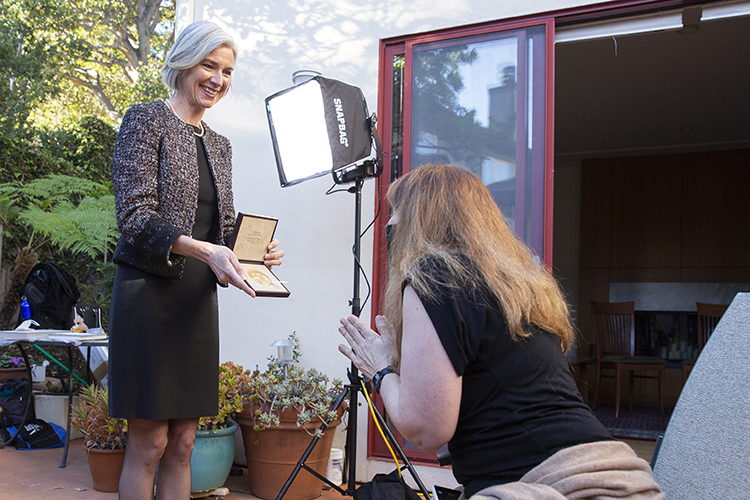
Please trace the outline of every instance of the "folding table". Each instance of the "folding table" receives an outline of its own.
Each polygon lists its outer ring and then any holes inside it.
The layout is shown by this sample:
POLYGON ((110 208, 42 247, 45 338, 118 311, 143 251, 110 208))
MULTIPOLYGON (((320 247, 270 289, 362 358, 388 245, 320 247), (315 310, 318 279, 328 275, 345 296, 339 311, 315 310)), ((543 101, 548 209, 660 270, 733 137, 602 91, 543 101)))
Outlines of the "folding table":
MULTIPOLYGON (((26 331, 22 332, 14 331, 0 331, 0 347, 14 345, 18 346, 27 368, 28 380, 32 383, 31 366, 24 347, 33 345, 51 347, 65 347, 67 351, 68 389, 68 417, 66 425, 66 432, 64 442, 64 449, 62 461, 58 467, 63 469, 66 465, 70 438, 71 417, 73 410, 73 391, 72 387, 73 375, 73 349, 80 346, 88 347, 86 359, 87 365, 87 379, 90 378, 90 347, 108 347, 108 339, 87 340, 85 334, 68 338, 64 340, 48 338, 48 335, 70 334, 70 331, 46 330, 26 331)), ((30 384, 26 410, 22 423, 18 426, 19 430, 25 424, 32 403, 33 391, 30 384)))

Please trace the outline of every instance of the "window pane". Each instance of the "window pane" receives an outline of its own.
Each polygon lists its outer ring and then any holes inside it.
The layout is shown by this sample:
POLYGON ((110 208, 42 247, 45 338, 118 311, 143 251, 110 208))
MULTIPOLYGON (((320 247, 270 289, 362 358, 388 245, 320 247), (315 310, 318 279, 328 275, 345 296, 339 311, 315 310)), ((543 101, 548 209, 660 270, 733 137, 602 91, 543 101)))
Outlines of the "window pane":
POLYGON ((515 227, 516 130, 518 43, 516 36, 451 45, 442 42, 415 47, 413 55, 412 120, 412 146, 411 169, 427 163, 450 163, 467 169, 479 176, 488 187, 511 227, 515 227))
POLYGON ((392 99, 391 120, 392 120, 391 135, 391 147, 390 151, 391 165, 391 179, 394 180, 401 175, 402 171, 403 143, 403 96, 404 80, 405 58, 404 54, 398 54, 393 57, 392 99))
POLYGON ((544 210, 544 131, 545 61, 544 26, 538 26, 521 30, 413 45, 412 56, 411 128, 410 169, 429 163, 449 163, 463 167, 479 176, 487 187, 513 230, 541 256, 543 250, 544 210))

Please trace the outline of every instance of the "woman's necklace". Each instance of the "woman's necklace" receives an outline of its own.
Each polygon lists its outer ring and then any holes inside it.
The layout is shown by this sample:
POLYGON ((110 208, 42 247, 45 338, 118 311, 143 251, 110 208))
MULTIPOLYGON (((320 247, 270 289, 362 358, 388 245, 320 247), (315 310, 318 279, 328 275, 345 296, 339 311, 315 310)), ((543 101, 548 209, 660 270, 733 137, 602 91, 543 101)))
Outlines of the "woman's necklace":
POLYGON ((200 130, 200 134, 194 130, 195 126, 186 122, 179 115, 174 108, 169 99, 163 100, 176 117, 185 123, 193 127, 193 132, 196 137, 200 138, 204 136, 205 131, 201 121, 198 127, 200 130))

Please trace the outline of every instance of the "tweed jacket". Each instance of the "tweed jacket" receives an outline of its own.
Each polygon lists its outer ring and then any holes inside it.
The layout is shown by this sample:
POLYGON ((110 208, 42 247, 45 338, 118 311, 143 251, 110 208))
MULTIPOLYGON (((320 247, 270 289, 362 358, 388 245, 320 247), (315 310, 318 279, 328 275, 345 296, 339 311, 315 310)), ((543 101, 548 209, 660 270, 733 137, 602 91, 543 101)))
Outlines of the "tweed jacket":
MULTIPOLYGON (((155 101, 151 103, 135 105, 128 110, 122 122, 113 154, 113 178, 118 226, 121 232, 113 259, 159 276, 180 278, 184 267, 185 257, 171 253, 172 244, 182 234, 190 236, 198 204, 199 180, 196 142, 192 127, 175 116, 163 101, 155 101)), ((202 138, 216 189, 222 230, 213 243, 223 244, 232 232, 236 218, 233 205, 232 184, 231 146, 228 139, 214 132, 204 123, 205 134, 202 138)))

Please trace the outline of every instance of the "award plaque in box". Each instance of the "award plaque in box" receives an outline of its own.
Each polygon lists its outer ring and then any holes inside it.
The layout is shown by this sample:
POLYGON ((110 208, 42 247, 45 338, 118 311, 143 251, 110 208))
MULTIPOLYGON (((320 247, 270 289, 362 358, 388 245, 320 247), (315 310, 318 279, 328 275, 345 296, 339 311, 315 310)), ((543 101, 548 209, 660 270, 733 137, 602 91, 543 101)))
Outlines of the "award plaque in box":
POLYGON ((272 241, 278 221, 277 218, 239 213, 236 222, 233 234, 228 245, 234 252, 249 278, 246 282, 255 292, 257 296, 282 297, 288 297, 290 292, 268 267, 264 266, 264 256, 267 252, 268 244, 272 241))

